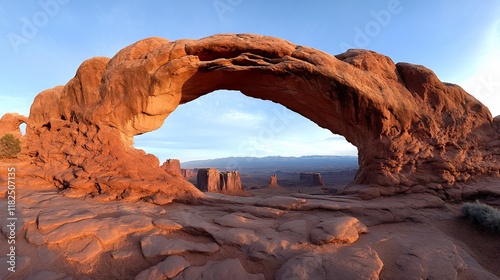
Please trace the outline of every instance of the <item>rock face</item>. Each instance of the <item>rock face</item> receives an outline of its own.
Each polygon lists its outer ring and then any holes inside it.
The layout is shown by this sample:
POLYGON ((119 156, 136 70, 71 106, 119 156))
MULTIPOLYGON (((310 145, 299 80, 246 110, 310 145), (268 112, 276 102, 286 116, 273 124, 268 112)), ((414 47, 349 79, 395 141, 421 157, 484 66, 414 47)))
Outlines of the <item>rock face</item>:
POLYGON ((307 181, 309 181, 311 185, 316 186, 323 186, 325 185, 322 179, 321 173, 301 172, 299 175, 300 180, 307 181))
POLYGON ((27 153, 38 171, 33 175, 54 183, 58 188, 67 188, 83 195, 89 194, 113 199, 142 197, 160 202, 180 197, 188 199, 202 195, 193 185, 160 169, 158 159, 133 148, 133 136, 156 130, 176 107, 218 89, 238 90, 249 96, 280 103, 334 133, 342 135, 359 149, 359 170, 355 179, 356 183, 389 188, 383 192, 387 195, 409 191, 413 188, 424 186, 427 191, 445 194, 448 189, 461 188, 461 183, 482 176, 500 176, 500 118, 493 119, 487 108, 457 85, 442 83, 432 71, 422 66, 405 63, 394 64, 388 57, 367 50, 351 50, 336 56, 276 38, 257 35, 239 34, 216 35, 198 40, 180 40, 173 42, 159 38, 145 39, 123 49, 112 58, 96 57, 83 62, 72 79, 65 85, 41 92, 34 100, 27 123, 27 153), (404 188, 390 188, 398 184, 404 188))
POLYGON ((189 178, 193 177, 197 175, 197 169, 196 172, 192 169, 181 169, 181 175, 186 179, 191 179, 189 178))
POLYGON ((221 172, 221 185, 220 187, 222 191, 242 190, 241 177, 239 172, 237 171, 229 171, 225 172, 221 172))
POLYGON ((202 191, 214 192, 242 190, 241 178, 238 171, 234 171, 220 172, 214 168, 206 168, 202 169, 199 169, 197 175, 197 187, 202 191))
POLYGON ((180 161, 177 159, 168 159, 162 164, 161 168, 171 174, 175 176, 180 176, 184 177, 182 173, 180 165, 180 161))
POLYGON ((323 186, 326 184, 323 181, 322 177, 320 173, 314 173, 313 176, 312 181, 313 185, 318 186, 323 186))
POLYGON ((213 168, 203 168, 198 170, 197 177, 197 187, 202 191, 206 191, 213 192, 219 190, 220 184, 220 173, 217 169, 213 168))

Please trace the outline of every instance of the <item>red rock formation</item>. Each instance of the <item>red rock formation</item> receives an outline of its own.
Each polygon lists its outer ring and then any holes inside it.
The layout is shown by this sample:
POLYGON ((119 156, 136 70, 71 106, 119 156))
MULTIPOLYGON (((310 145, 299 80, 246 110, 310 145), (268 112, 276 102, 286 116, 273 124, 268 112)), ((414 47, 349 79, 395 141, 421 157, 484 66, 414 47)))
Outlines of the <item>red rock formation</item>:
POLYGON ((242 190, 241 177, 239 172, 237 171, 226 171, 228 172, 223 172, 220 174, 221 178, 221 182, 220 189, 222 191, 233 191, 242 190))
POLYGON ((20 125, 24 123, 25 124, 26 124, 28 120, 25 116, 20 115, 16 113, 8 113, 1 117, 0 119, 0 137, 2 137, 6 134, 13 134, 15 137, 20 138, 23 136, 20 129, 20 125))
POLYGON ((305 172, 301 172, 299 175, 300 180, 307 181, 309 181, 311 185, 316 186, 323 186, 325 185, 322 179, 322 177, 320 173, 305 172))
POLYGON ((270 181, 268 185, 268 187, 274 188, 279 187, 277 176, 278 175, 271 175, 270 177, 270 181))
POLYGON ((161 168, 171 174, 175 176, 180 176, 184 177, 182 173, 180 165, 180 161, 177 159, 168 159, 162 164, 161 168))
POLYGON ((19 139, 21 144, 21 153, 16 157, 23 158, 22 154, 26 152, 26 139, 23 135, 20 128, 20 124, 27 124, 28 118, 22 115, 15 113, 8 113, 0 118, 0 138, 8 134, 12 134, 14 137, 19 139))
POLYGON ((322 179, 322 177, 320 173, 313 173, 312 180, 312 184, 315 186, 323 186, 325 185, 322 179))
POLYGON ((221 182, 221 175, 219 171, 217 169, 213 168, 203 168, 198 170, 197 177, 197 186, 199 190, 204 191, 212 192, 216 192, 220 190, 221 182))
POLYGON ((359 171, 355 179, 356 183, 370 185, 386 195, 410 191, 426 185, 426 190, 444 195, 449 189, 460 188, 462 183, 473 178, 500 175, 500 118, 493 119, 487 108, 458 86, 441 82, 432 71, 422 66, 403 63, 394 64, 390 58, 370 51, 354 50, 335 56, 273 37, 240 34, 236 35, 217 35, 197 40, 180 40, 173 42, 159 38, 145 39, 123 49, 111 59, 101 57, 89 59, 82 64, 74 77, 63 87, 57 87, 40 93, 35 99, 30 112, 27 131, 28 152, 36 166, 36 175, 54 183, 61 188, 69 188, 75 192, 112 198, 141 197, 161 201, 160 197, 180 197, 191 198, 200 195, 194 186, 158 168, 158 159, 133 148, 133 136, 157 129, 176 107, 218 89, 239 90, 246 95, 279 103, 311 120, 320 126, 344 137, 359 149, 359 171))
POLYGON ((189 179, 193 177, 194 175, 195 177, 197 173, 197 169, 196 172, 192 169, 181 169, 181 174, 185 179, 189 179))
POLYGON ((234 171, 220 172, 214 168, 204 168, 198 170, 197 177, 197 186, 201 191, 216 192, 230 192, 235 191, 242 190, 242 187, 240 175, 238 171, 234 171))

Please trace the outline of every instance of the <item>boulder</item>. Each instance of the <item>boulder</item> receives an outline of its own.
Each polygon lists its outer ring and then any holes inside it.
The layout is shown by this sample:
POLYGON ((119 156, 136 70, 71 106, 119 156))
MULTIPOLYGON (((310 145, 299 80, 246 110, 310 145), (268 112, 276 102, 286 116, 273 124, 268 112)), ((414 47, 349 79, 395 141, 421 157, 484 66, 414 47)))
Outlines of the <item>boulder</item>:
POLYGON ((352 244, 359 238, 359 234, 368 232, 367 227, 357 219, 353 217, 340 217, 321 222, 316 228, 311 231, 310 236, 311 242, 318 245, 326 244, 331 243, 352 244))
POLYGON ((275 279, 281 280, 290 279, 358 279, 379 279, 379 275, 383 267, 383 264, 376 251, 369 247, 365 246, 347 247, 341 249, 337 252, 310 252, 299 255, 287 261, 276 274, 275 279))

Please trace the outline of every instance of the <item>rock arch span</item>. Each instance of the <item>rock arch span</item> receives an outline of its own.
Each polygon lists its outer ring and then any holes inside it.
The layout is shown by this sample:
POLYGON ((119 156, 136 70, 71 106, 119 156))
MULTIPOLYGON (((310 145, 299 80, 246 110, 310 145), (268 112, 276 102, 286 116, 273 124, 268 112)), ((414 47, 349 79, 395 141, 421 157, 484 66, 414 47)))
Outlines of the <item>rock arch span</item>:
POLYGON ((367 50, 351 50, 336 56, 273 37, 243 34, 216 35, 198 40, 178 40, 173 42, 159 38, 147 38, 123 49, 112 58, 96 57, 83 62, 75 76, 65 85, 42 92, 35 99, 30 112, 27 131, 29 142, 27 153, 33 158, 38 170, 35 175, 54 182, 69 194, 91 194, 104 199, 133 199, 144 197, 163 204, 174 198, 191 198, 201 195, 192 185, 159 169, 158 159, 133 148, 133 136, 157 129, 177 106, 219 89, 238 90, 249 96, 277 102, 313 121, 320 126, 343 136, 358 148, 360 168, 355 183, 372 186, 361 191, 369 196, 386 195, 412 191, 434 191, 445 196, 448 190, 460 189, 463 182, 478 176, 498 176, 500 168, 500 118, 493 119, 488 109, 458 86, 440 82, 432 71, 422 66, 403 63, 394 64, 388 57, 367 50))
POLYGON ((11 134, 15 137, 19 138, 20 139, 22 144, 24 144, 24 134, 21 128, 22 125, 27 125, 28 118, 19 114, 15 113, 5 113, 0 119, 0 137, 2 137, 6 134, 11 134))

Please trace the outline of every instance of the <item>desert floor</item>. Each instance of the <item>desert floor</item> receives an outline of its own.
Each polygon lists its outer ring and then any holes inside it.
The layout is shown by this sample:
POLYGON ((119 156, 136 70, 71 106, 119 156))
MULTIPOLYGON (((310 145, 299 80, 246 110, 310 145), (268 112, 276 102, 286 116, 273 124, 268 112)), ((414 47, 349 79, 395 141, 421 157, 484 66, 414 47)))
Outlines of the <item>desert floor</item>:
MULTIPOLYGON (((10 273, 8 239, 13 233, 8 226, 8 204, 3 181, 0 196, 0 220, 2 224, 0 267, 0 279, 232 279, 500 279, 500 237, 477 227, 461 216, 459 203, 446 202, 434 195, 423 193, 363 200, 353 196, 341 196, 328 193, 328 188, 294 187, 272 189, 264 188, 248 190, 249 196, 244 197, 210 193, 194 204, 174 203, 162 206, 145 202, 101 201, 97 198, 70 198, 50 187, 33 189, 19 177, 16 182, 15 273, 10 273)), ((500 206, 500 200, 484 198, 490 204, 500 206)), ((500 187, 500 180, 490 180, 487 184, 500 187)))

